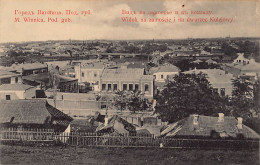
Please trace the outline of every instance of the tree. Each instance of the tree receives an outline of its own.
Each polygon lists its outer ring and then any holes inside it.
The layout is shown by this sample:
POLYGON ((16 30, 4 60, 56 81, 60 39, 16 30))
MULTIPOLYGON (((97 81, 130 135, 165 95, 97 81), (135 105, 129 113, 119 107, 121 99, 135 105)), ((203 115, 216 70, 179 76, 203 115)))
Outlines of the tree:
POLYGON ((230 103, 232 107, 231 114, 236 117, 243 117, 244 120, 251 118, 253 110, 254 111, 259 111, 257 102, 255 102, 255 98, 258 95, 254 96, 253 93, 257 94, 257 92, 254 92, 253 89, 253 83, 245 79, 239 78, 233 80, 233 86, 232 97, 230 103))
POLYGON ((148 100, 144 98, 143 97, 140 91, 117 91, 116 94, 116 96, 114 100, 114 104, 117 108, 117 109, 122 111, 127 109, 128 108, 131 112, 135 113, 137 111, 144 111, 150 108, 150 105, 148 100))
POLYGON ((122 111, 126 109, 127 105, 128 97, 129 97, 127 92, 125 91, 118 91, 117 90, 116 95, 114 98, 114 105, 117 109, 121 111, 122 114, 122 111))
POLYGON ((137 92, 131 92, 130 97, 128 100, 128 102, 127 106, 129 110, 135 113, 135 111, 140 110, 142 106, 143 102, 143 99, 142 101, 140 94, 142 93, 139 91, 135 91, 137 92))
POLYGON ((185 74, 181 73, 180 75, 176 75, 173 81, 169 81, 164 90, 159 93, 157 100, 156 112, 160 115, 163 121, 174 122, 189 116, 191 114, 208 115, 216 115, 221 112, 227 114, 228 114, 228 109, 226 106, 227 102, 227 98, 223 97, 220 97, 218 93, 214 93, 207 79, 206 74, 201 73, 197 74, 185 74))

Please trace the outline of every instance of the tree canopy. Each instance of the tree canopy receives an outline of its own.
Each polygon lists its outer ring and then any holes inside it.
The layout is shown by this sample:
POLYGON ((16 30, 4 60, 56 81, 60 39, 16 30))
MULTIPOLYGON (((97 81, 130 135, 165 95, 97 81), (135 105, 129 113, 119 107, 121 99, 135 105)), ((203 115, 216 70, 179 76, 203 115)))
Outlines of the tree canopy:
POLYGON ((220 97, 218 93, 214 93, 207 79, 207 75, 202 73, 196 74, 185 74, 181 73, 180 75, 176 75, 173 81, 169 81, 164 90, 159 93, 157 100, 156 112, 160 115, 163 121, 174 122, 184 118, 191 114, 208 115, 216 115, 221 112, 221 113, 228 114, 228 109, 226 106, 228 99, 225 97, 220 97))

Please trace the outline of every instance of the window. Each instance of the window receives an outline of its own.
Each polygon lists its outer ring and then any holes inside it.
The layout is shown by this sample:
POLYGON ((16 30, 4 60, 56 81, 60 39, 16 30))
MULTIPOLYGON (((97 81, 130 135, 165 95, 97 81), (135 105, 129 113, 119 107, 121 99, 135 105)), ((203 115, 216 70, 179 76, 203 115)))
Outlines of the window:
POLYGON ((132 91, 133 89, 133 84, 129 84, 129 90, 132 91))
POLYGON ((221 88, 220 91, 221 96, 225 96, 225 88, 221 88))
POLYGON ((84 72, 82 72, 82 77, 84 77, 84 72))
POLYGON ((97 73, 94 73, 94 77, 97 77, 97 73))
POLYGON ((127 90, 127 84, 123 84, 123 90, 127 90))
POLYGON ((102 84, 102 90, 106 90, 106 84, 102 84))
POLYGON ((114 91, 119 90, 117 88, 117 84, 113 84, 113 89, 114 91))
POLYGON ((218 88, 213 88, 213 93, 218 93, 218 88))
POLYGON ((112 85, 110 84, 108 84, 108 90, 112 90, 112 85))
POLYGON ((137 84, 135 84, 135 90, 138 91, 139 89, 139 85, 137 84))
POLYGON ((6 100, 11 100, 11 96, 10 95, 6 95, 6 100))
POLYGON ((5 78, 1 79, 1 84, 10 84, 11 82, 11 78, 5 78))
POLYGON ((165 78, 163 77, 165 76, 161 75, 161 79, 165 78))
POLYGON ((106 109, 106 104, 101 104, 101 109, 106 109))
POLYGON ((15 77, 15 83, 18 83, 18 77, 15 77))
POLYGON ((145 84, 145 91, 149 91, 149 85, 147 84, 145 84))
POLYGON ((156 75, 153 75, 154 79, 156 79, 156 75))

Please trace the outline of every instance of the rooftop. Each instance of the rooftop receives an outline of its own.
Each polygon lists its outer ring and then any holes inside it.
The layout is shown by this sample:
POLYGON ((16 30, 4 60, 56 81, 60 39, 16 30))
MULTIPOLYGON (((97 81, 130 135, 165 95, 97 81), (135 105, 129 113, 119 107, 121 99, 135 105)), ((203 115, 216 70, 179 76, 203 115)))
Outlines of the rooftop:
POLYGON ((198 117, 198 124, 196 125, 195 126, 193 122, 194 118, 192 115, 178 122, 172 124, 167 127, 161 134, 162 136, 166 135, 167 136, 202 136, 210 137, 211 135, 212 130, 217 131, 215 132, 220 133, 220 136, 231 137, 237 137, 238 134, 243 134, 245 138, 253 138, 251 139, 259 138, 259 135, 254 131, 248 127, 244 125, 243 125, 241 130, 237 126, 238 122, 235 117, 233 117, 225 116, 223 122, 219 122, 218 119, 219 117, 206 116, 200 115, 198 117))
POLYGON ((152 74, 152 73, 163 72, 179 72, 180 71, 179 68, 171 64, 165 64, 163 65, 162 65, 158 67, 154 67, 150 68, 149 72, 152 74))
POLYGON ((91 62, 93 63, 88 63, 81 65, 82 68, 89 69, 103 69, 104 67, 104 63, 102 62, 91 62))
POLYGON ((21 71, 22 69, 25 70, 29 70, 40 69, 47 68, 47 65, 46 64, 38 63, 27 63, 23 64, 14 64, 10 67, 16 70, 21 71))
POLYGON ((33 86, 22 84, 17 83, 15 84, 6 84, 0 85, 0 91, 23 91, 27 90, 31 88, 35 88, 33 86))
POLYGON ((231 84, 233 77, 233 75, 229 73, 226 73, 225 71, 218 69, 195 69, 193 70, 192 70, 184 72, 186 74, 190 74, 194 73, 197 74, 201 72, 207 74, 208 81, 212 84, 217 83, 221 83, 230 82, 231 84))
POLYGON ((58 121, 64 121, 67 126, 71 120, 72 122, 72 118, 48 104, 46 100, 36 99, 32 100, 1 100, 0 103, 0 112, 1 114, 0 119, 0 123, 7 123, 11 121, 13 119, 12 123, 23 124, 44 124, 48 118, 51 120, 51 118, 58 121))
POLYGON ((13 77, 20 76, 20 74, 16 74, 9 71, 4 70, 0 70, 0 78, 6 78, 13 77))

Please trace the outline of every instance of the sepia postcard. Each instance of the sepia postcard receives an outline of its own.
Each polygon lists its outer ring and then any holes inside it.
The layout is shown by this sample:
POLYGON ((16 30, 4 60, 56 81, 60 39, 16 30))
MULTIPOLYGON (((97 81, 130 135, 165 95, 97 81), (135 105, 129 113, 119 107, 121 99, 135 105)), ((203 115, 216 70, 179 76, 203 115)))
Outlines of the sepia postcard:
POLYGON ((182 164, 226 164, 230 165, 259 164, 260 114, 260 0, 254 0, 0 0, 0 165, 59 164, 131 165, 147 164, 151 165, 182 164))

